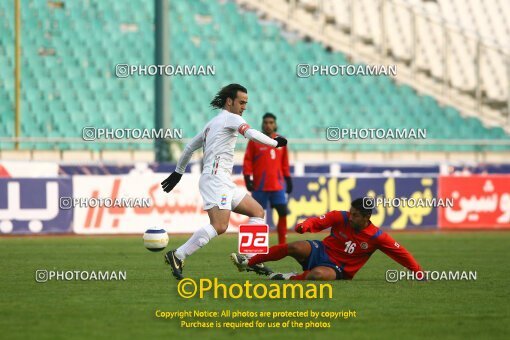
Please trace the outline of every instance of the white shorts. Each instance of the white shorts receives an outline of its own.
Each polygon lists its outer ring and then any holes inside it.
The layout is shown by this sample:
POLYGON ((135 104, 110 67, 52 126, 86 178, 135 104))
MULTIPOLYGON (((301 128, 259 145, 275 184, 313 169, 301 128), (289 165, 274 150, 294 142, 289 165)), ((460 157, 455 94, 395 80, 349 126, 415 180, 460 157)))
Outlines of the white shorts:
POLYGON ((216 206, 220 209, 232 210, 235 209, 246 195, 246 191, 236 186, 232 181, 229 174, 202 174, 199 181, 199 188, 203 201, 203 209, 208 210, 216 206))

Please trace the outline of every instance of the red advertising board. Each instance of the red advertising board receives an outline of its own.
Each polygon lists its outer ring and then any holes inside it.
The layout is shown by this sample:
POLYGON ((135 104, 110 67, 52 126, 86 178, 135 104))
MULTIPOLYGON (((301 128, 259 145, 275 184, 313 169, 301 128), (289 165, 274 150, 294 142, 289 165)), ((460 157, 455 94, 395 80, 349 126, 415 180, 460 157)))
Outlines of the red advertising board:
POLYGON ((266 224, 261 225, 249 224, 243 224, 239 226, 238 249, 239 254, 267 254, 269 249, 269 226, 266 224))
POLYGON ((510 175, 473 175, 471 176, 441 176, 439 180, 439 197, 453 200, 453 207, 439 208, 439 227, 444 229, 481 228, 510 228, 510 175))

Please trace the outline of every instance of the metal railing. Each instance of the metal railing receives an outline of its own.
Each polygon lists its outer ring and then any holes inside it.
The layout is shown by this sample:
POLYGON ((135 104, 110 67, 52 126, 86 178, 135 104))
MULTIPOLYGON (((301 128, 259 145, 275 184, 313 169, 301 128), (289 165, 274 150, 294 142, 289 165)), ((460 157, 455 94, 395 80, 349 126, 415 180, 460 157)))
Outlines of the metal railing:
POLYGON ((360 1, 356 0, 334 0, 334 4, 348 9, 348 22, 341 25, 326 19, 332 15, 325 11, 325 0, 316 0, 315 5, 303 4, 298 0, 235 0, 240 4, 264 13, 267 17, 284 22, 287 27, 342 52, 354 60, 369 63, 398 63, 398 81, 410 85, 422 93, 434 96, 441 103, 459 108, 464 115, 478 117, 488 126, 500 126, 510 133, 510 49, 499 45, 493 39, 481 36, 473 30, 445 21, 441 18, 431 15, 421 6, 397 0, 360 1), (406 29, 410 31, 409 54, 407 60, 400 60, 391 54, 388 34, 390 24, 394 25, 397 8, 407 11, 407 19, 412 23, 407 27, 401 27, 400 40, 404 41, 403 36, 406 29), (459 78, 452 82, 452 68, 459 58, 464 62, 470 62, 465 69, 475 79, 473 88, 459 86, 459 78), (375 8, 379 14, 379 23, 369 40, 356 33, 356 22, 361 22, 365 25, 375 25, 365 18, 366 12, 375 8), (442 31, 441 41, 435 46, 424 46, 422 42, 427 40, 432 31, 439 27, 442 31), (451 43, 456 39, 469 40, 474 47, 473 54, 466 57, 463 48, 451 43), (426 57, 436 50, 440 50, 440 65, 434 64, 434 59, 426 57), (420 19, 428 28, 424 33, 416 28, 420 19), (489 94, 499 92, 503 94, 503 98, 497 98, 489 94), (418 66, 421 60, 426 60, 425 70, 418 66), (434 74, 433 70, 439 66, 442 70, 441 74, 434 74), (309 19, 303 19, 303 10, 309 13, 309 19), (301 10, 300 19, 296 19, 297 10, 301 10), (497 66, 490 62, 496 60, 497 66))

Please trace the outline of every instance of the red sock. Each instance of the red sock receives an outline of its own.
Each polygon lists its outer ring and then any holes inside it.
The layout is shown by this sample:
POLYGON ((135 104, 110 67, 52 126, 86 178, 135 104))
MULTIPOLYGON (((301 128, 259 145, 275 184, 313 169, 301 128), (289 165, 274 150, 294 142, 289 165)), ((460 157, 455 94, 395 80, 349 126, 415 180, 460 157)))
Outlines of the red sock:
POLYGON ((276 245, 269 248, 269 252, 266 254, 259 254, 254 256, 249 259, 248 265, 251 266, 264 262, 271 261, 276 261, 281 259, 287 256, 288 254, 288 246, 287 244, 284 244, 280 245, 276 245))
POLYGON ((278 243, 280 244, 284 244, 286 243, 287 227, 287 220, 286 216, 282 216, 280 217, 279 217, 277 226, 278 236, 278 243))
POLYGON ((290 280, 306 280, 306 277, 310 271, 304 271, 303 273, 290 277, 290 280))

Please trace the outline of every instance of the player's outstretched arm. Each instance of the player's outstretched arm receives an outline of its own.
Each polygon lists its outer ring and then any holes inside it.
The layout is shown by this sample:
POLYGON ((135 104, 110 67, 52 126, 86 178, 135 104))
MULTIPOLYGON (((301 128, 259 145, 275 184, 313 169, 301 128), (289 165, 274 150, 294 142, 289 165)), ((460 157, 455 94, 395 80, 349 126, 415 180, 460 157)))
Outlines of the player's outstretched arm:
POLYGON ((255 129, 250 128, 245 131, 244 136, 249 139, 254 141, 260 143, 274 147, 279 148, 287 145, 287 141, 284 137, 280 136, 278 136, 273 139, 267 136, 261 132, 255 129))
POLYGON ((176 169, 173 173, 168 176, 161 184, 164 191, 168 193, 177 185, 185 171, 186 167, 189 162, 194 151, 201 147, 203 143, 202 133, 199 133, 187 144, 177 164, 176 169))
POLYGON ((331 211, 326 214, 319 217, 312 217, 307 219, 301 223, 298 223, 295 228, 295 231, 301 234, 307 232, 312 232, 310 233, 319 232, 323 230, 339 224, 343 222, 343 218, 340 211, 331 211))
POLYGON ((420 265, 408 251, 391 237, 391 236, 382 231, 380 236, 378 236, 377 240, 379 244, 379 249, 395 261, 401 265, 414 272, 419 271, 423 271, 420 265))
POLYGON ((236 130, 245 137, 255 142, 261 143, 270 146, 278 148, 278 147, 282 147, 287 145, 287 141, 284 137, 278 136, 273 139, 267 136, 261 132, 255 129, 251 128, 241 116, 234 114, 230 114, 225 123, 225 127, 236 130))

